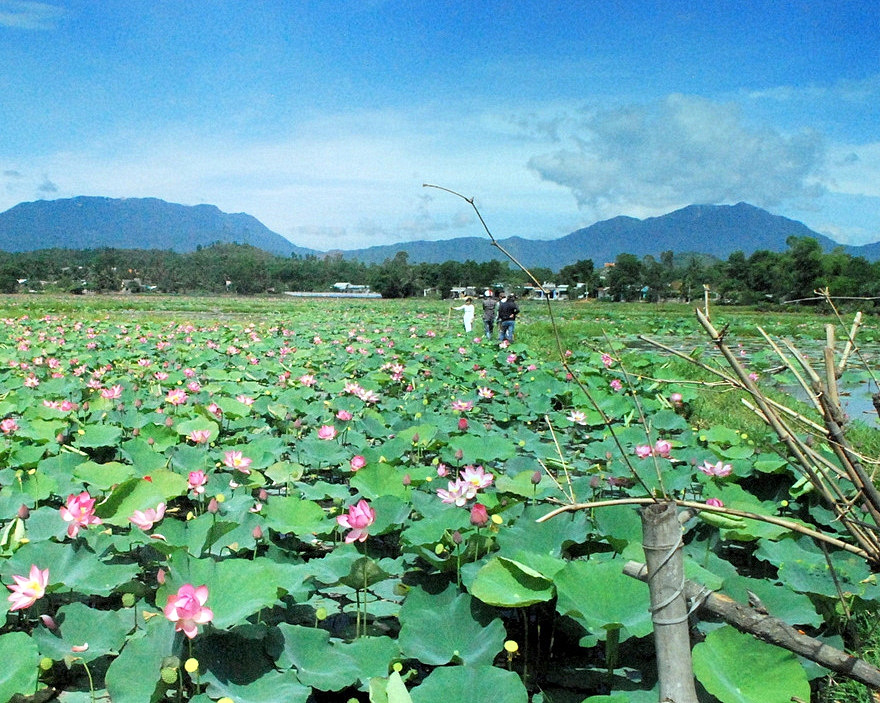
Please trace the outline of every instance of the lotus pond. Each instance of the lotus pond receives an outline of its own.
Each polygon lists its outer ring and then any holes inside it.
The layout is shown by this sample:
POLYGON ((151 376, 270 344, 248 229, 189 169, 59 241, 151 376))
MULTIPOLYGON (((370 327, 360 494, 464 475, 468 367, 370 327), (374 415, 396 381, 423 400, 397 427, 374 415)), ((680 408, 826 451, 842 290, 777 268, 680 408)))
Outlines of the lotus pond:
MULTIPOLYGON (((136 303, 8 298, 0 327, 0 521, 0 577, 10 596, 0 601, 0 699, 129 702, 319 703, 323 701, 553 703, 658 700, 647 586, 621 572, 626 559, 643 560, 639 511, 629 504, 574 512, 536 522, 562 503, 664 494, 809 522, 845 539, 801 484, 785 458, 733 426, 697 426, 688 417, 698 388, 656 383, 653 371, 663 360, 645 352, 622 363, 618 348, 604 339, 567 345, 567 363, 597 402, 601 413, 553 356, 539 322, 523 326, 514 345, 463 337, 438 303, 242 301, 165 300, 136 303)), ((877 607, 878 587, 865 561, 844 551, 825 551, 805 537, 771 524, 700 513, 684 525, 688 577, 745 603, 750 590, 776 616, 842 648, 843 614, 877 607)), ((694 668, 706 700, 768 702, 810 698, 811 682, 827 672, 719 622, 694 622, 694 668)), ((562 311, 563 339, 584 308, 562 311)), ((669 316, 658 324, 676 330, 682 323, 669 316)))

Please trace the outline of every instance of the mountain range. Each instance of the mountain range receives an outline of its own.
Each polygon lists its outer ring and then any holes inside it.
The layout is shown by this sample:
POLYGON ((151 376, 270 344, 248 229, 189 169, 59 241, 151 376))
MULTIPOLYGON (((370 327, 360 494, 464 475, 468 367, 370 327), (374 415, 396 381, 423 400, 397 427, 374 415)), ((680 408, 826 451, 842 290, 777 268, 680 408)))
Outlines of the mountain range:
MULTIPOLYGON (((86 249, 109 247, 120 249, 159 249, 186 252, 217 243, 245 243, 280 256, 299 256, 336 254, 368 263, 379 263, 405 250, 411 263, 438 263, 448 260, 483 262, 506 257, 485 237, 465 237, 435 241, 417 241, 352 250, 324 252, 295 245, 246 213, 226 214, 213 205, 184 206, 153 198, 82 197, 21 203, 0 214, 0 250, 19 252, 53 248, 86 249)), ((692 205, 658 217, 639 219, 623 216, 605 220, 550 241, 515 237, 499 239, 497 243, 526 266, 556 269, 583 259, 592 259, 597 266, 614 260, 621 253, 658 256, 665 251, 706 254, 724 259, 737 250, 748 256, 756 250, 786 251, 788 237, 813 237, 826 252, 842 245, 800 223, 745 203, 733 205, 692 205)), ((872 261, 880 259, 880 242, 861 246, 842 246, 846 252, 872 261)))

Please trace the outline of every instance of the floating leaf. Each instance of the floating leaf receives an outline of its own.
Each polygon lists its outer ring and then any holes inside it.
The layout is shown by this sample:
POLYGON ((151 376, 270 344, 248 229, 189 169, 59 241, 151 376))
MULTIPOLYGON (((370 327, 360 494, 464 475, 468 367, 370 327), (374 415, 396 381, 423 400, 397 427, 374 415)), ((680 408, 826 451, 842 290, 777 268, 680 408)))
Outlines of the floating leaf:
POLYGON ((528 693, 519 676, 514 672, 490 666, 459 666, 439 668, 430 673, 420 685, 410 691, 413 703, 448 703, 452 701, 472 701, 479 692, 485 692, 487 699, 491 699, 492 703, 528 703, 528 693))
POLYGON ((488 605, 503 607, 524 607, 535 603, 549 601, 555 594, 555 588, 552 581, 524 564, 502 557, 494 557, 477 572, 476 577, 469 589, 472 595, 488 605))
POLYGON ((750 635, 741 633, 728 625, 708 633, 704 641, 696 645, 693 650, 694 674, 707 691, 724 703, 787 703, 795 697, 804 700, 810 700, 810 687, 805 673, 794 654, 775 646, 760 641, 750 635))
POLYGON ((4 662, 0 670, 0 700, 10 700, 18 694, 29 695, 34 691, 37 683, 38 664, 40 656, 36 644, 27 634, 20 632, 10 632, 0 636, 0 661, 4 662))
POLYGON ((441 665, 454 661, 459 661, 469 664, 490 664, 501 649, 505 636, 505 629, 500 619, 492 619, 490 614, 467 594, 457 592, 451 585, 440 594, 432 595, 418 588, 411 590, 400 611, 401 628, 399 638, 399 645, 405 656, 412 657, 426 664, 441 665))

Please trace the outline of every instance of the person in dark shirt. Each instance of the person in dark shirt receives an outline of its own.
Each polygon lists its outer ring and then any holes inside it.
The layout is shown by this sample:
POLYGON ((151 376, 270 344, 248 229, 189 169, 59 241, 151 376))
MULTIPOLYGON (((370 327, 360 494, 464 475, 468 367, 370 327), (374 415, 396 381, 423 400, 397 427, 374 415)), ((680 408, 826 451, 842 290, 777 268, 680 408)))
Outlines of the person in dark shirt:
POLYGON ((487 339, 490 339, 494 333, 494 324, 498 302, 495 296, 488 290, 486 290, 484 296, 482 303, 484 330, 484 334, 487 339))
POLYGON ((507 298, 502 300, 498 307, 498 317, 500 333, 500 341, 507 341, 511 343, 514 341, 514 336, 515 320, 520 310, 517 304, 515 295, 510 294, 507 298))

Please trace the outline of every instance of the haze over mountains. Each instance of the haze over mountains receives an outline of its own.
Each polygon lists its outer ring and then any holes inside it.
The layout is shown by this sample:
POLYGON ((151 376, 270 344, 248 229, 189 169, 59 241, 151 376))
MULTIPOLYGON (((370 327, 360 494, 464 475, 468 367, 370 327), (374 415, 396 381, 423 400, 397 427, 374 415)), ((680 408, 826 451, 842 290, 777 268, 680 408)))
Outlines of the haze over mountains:
MULTIPOLYGON (((217 243, 244 243, 278 255, 321 256, 328 253, 297 246, 246 213, 226 214, 212 205, 184 206, 153 198, 127 198, 82 197, 21 203, 0 214, 0 250, 19 252, 53 248, 86 249, 109 247, 120 249, 160 249, 188 252, 217 243)), ((692 205, 662 216, 642 220, 623 216, 612 218, 554 240, 533 240, 516 237, 498 240, 499 244, 527 266, 557 269, 581 259, 592 259, 596 265, 613 260, 621 253, 658 256, 664 251, 704 253, 723 259, 738 250, 748 255, 758 250, 785 251, 788 237, 814 237, 825 251, 841 245, 796 221, 776 215, 745 203, 734 205, 692 205)), ((473 260, 479 262, 506 258, 486 237, 475 236, 436 241, 419 241, 333 252, 368 263, 378 263, 406 250, 410 263, 473 260)), ((843 246, 847 253, 873 261, 880 258, 880 242, 861 246, 843 246)))

